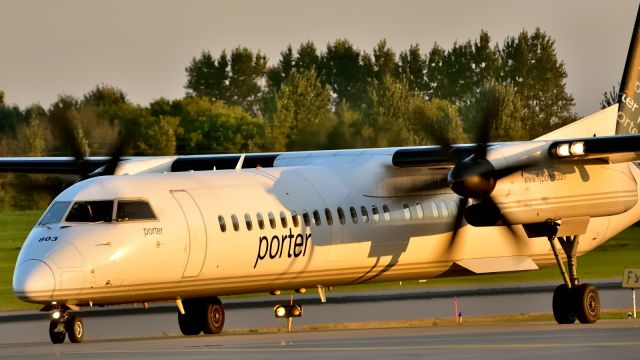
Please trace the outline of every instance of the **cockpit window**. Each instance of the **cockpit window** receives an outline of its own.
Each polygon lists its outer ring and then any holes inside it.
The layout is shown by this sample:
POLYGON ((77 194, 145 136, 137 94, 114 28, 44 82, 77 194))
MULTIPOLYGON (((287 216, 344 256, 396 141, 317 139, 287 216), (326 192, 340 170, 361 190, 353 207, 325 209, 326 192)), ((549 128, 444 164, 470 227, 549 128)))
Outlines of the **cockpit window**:
POLYGON ((145 201, 141 200, 119 200, 117 206, 116 217, 116 221, 146 220, 155 220, 156 217, 149 203, 145 201))
POLYGON ((56 202, 51 205, 48 211, 44 214, 38 223, 38 225, 46 226, 46 225, 59 223, 62 219, 70 205, 70 202, 56 202))
POLYGON ((91 223, 104 222, 112 222, 112 214, 114 201, 109 200, 107 201, 80 201, 73 204, 66 218, 66 222, 87 222, 91 223))

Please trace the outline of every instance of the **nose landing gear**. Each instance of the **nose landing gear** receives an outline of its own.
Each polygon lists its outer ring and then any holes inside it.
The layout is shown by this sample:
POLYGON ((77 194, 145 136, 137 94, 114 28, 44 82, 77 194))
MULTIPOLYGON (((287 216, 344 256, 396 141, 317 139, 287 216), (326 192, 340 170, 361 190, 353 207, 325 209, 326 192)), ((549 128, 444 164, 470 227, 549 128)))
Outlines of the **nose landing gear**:
POLYGON ((82 319, 78 316, 70 314, 66 309, 57 309, 53 312, 49 327, 49 336, 52 343, 57 344, 63 343, 67 335, 71 343, 81 343, 84 339, 84 325, 82 319))

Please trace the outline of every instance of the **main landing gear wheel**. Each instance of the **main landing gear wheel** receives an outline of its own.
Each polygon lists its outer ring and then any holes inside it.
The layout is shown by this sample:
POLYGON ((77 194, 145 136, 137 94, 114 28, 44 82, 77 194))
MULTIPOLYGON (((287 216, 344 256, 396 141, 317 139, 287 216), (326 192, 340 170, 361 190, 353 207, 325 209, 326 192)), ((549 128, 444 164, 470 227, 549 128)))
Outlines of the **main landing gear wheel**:
POLYGON ((588 284, 579 284, 579 280, 577 274, 577 253, 579 236, 560 236, 556 237, 560 224, 549 219, 546 223, 537 224, 534 230, 541 231, 547 236, 550 246, 559 269, 565 283, 558 286, 554 291, 552 303, 553 312, 555 320, 560 324, 570 324, 574 323, 576 319, 585 324, 595 323, 600 318, 600 309, 601 305, 598 290, 594 285, 588 284), (559 255, 555 244, 556 240, 560 245, 566 256, 568 271, 559 255))
POLYGON ((206 334, 217 334, 221 332, 223 328, 225 320, 225 315, 223 305, 219 299, 217 297, 209 299, 191 299, 183 301, 183 306, 186 314, 178 313, 178 321, 179 327, 183 335, 193 336, 198 335, 202 332, 206 334))
POLYGON ((186 300, 182 302, 185 311, 184 315, 178 312, 178 324, 181 331, 183 335, 191 336, 200 334, 202 330, 200 317, 200 313, 201 303, 196 300, 186 300))
POLYGON ((222 331, 224 324, 225 320, 225 316, 224 309, 221 302, 218 298, 213 298, 210 304, 205 304, 205 316, 203 325, 202 329, 205 334, 218 334, 222 331))
POLYGON ((599 293, 596 287, 590 284, 582 284, 573 288, 575 305, 575 314, 580 323, 587 324, 595 323, 600 318, 600 302, 599 293))
POLYGON ((63 322, 62 324, 59 320, 53 319, 50 321, 49 328, 49 335, 50 339, 53 344, 59 344, 64 342, 66 334, 66 330, 64 329, 63 322))
POLYGON ((558 324, 573 324, 576 320, 576 315, 574 311, 574 304, 572 300, 571 291, 565 284, 560 284, 562 285, 557 286, 553 294, 552 305, 554 318, 558 324))

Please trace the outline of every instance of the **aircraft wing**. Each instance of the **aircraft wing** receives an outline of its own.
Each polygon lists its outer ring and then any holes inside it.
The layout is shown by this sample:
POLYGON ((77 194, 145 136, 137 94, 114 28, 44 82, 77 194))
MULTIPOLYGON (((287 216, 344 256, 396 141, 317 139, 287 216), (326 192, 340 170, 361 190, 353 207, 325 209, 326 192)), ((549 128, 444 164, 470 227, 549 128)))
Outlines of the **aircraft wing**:
MULTIPOLYGON (((498 148, 505 157, 520 161, 523 157, 513 156, 522 151, 524 156, 535 156, 542 161, 550 160, 557 161, 569 161, 574 162, 584 160, 599 160, 609 163, 627 162, 640 160, 640 135, 627 135, 623 136, 592 137, 545 141, 498 143, 488 144, 488 152, 498 148), (529 144, 532 146, 522 146, 529 144)), ((453 145, 448 152, 438 146, 428 147, 402 148, 393 153, 392 161, 393 165, 400 168, 417 167, 440 168, 446 166, 453 166, 459 161, 473 155, 476 145, 453 145)))
MULTIPOLYGON (((79 175, 91 173, 108 163, 109 157, 88 157, 78 161, 71 157, 6 157, 0 159, 0 173, 17 173, 79 175)), ((236 167, 242 155, 241 154, 217 155, 197 155, 150 157, 123 157, 120 161, 142 161, 163 159, 172 160, 171 167, 171 172, 186 171, 195 171, 221 169, 232 169, 236 167)), ((246 154, 242 164, 242 168, 272 167, 278 153, 266 153, 262 154, 246 154)))

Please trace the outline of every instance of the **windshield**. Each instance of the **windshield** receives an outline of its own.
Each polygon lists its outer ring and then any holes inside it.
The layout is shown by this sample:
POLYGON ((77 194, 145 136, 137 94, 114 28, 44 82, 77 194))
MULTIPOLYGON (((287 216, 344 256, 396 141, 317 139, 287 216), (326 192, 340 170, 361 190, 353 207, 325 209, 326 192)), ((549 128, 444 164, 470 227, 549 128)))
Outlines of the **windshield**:
POLYGON ((148 202, 141 200, 119 200, 117 206, 116 217, 116 221, 144 220, 155 220, 156 218, 148 202))
POLYGON ((62 219, 70 205, 70 202, 54 202, 50 207, 48 211, 45 213, 37 224, 38 225, 46 226, 47 225, 59 223, 62 219))
POLYGON ((75 202, 72 206, 65 220, 67 222, 88 222, 92 223, 101 222, 112 222, 112 217, 114 201, 112 199, 107 201, 85 201, 75 202))

